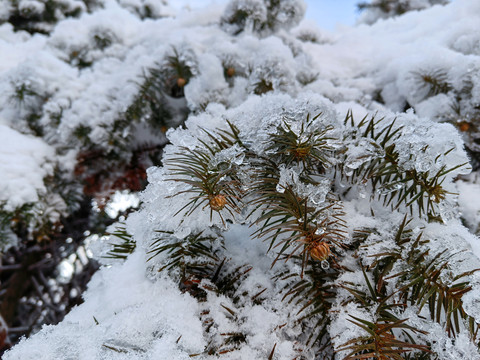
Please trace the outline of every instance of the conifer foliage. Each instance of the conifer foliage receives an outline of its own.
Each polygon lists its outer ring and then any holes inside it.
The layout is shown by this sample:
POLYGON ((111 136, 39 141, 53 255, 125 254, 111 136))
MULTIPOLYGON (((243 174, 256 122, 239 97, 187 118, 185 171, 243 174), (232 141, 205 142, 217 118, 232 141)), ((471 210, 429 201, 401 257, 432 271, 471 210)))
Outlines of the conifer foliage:
MULTIPOLYGON (((274 105, 280 99, 273 96, 263 98, 262 107, 270 107, 272 115, 278 117, 280 125, 274 126, 256 114, 261 103, 253 103, 250 112, 239 114, 234 111, 227 113, 228 122, 216 129, 199 129, 197 141, 188 148, 170 148, 165 152, 164 183, 175 182, 165 194, 165 198, 175 198, 180 204, 176 213, 178 227, 171 241, 163 235, 161 248, 154 245, 152 263, 160 255, 164 260, 157 263, 162 267, 183 266, 184 261, 162 264, 172 258, 169 242, 175 248, 180 244, 174 240, 185 236, 186 244, 218 225, 220 233, 232 223, 249 224, 257 229, 251 236, 267 243, 265 261, 270 258, 272 275, 279 280, 279 294, 287 304, 296 304, 299 308, 295 322, 287 325, 304 329, 301 338, 304 345, 297 352, 320 357, 331 356, 334 348, 348 359, 360 359, 369 354, 374 358, 403 358, 404 353, 435 357, 434 343, 424 325, 411 323, 404 313, 414 305, 443 327, 448 337, 469 330, 474 342, 477 332, 475 323, 462 306, 462 296, 473 289, 467 279, 476 269, 450 275, 450 281, 439 280, 449 272, 447 249, 437 253, 429 251, 421 233, 413 235, 409 215, 392 227, 396 233, 378 233, 378 228, 373 229, 358 227, 350 240, 348 228, 355 229, 358 224, 350 224, 342 202, 350 197, 370 204, 373 213, 397 212, 411 214, 417 224, 430 221, 449 222, 448 213, 441 204, 452 195, 446 189, 454 176, 470 165, 462 163, 450 167, 440 164, 431 169, 407 169, 425 159, 395 148, 406 135, 407 119, 396 118, 377 120, 373 118, 356 122, 350 112, 343 122, 334 116, 327 103, 309 98, 290 106, 283 101, 283 108, 274 105), (353 304, 347 320, 366 333, 340 342, 343 334, 332 332, 340 322, 333 308, 342 309, 347 304, 353 304), (377 253, 369 243, 371 237, 380 242, 392 242, 392 248, 377 253), (248 128, 251 123, 257 124, 253 132, 248 128), (221 206, 211 199, 223 199, 221 206), (358 142, 365 142, 360 152, 358 142)), ((204 284, 205 274, 198 273, 199 261, 205 261, 205 271, 215 278, 219 270, 207 270, 209 261, 217 259, 217 251, 225 252, 229 248, 220 242, 216 251, 210 240, 208 247, 203 246, 195 254, 178 249, 193 260, 191 275, 183 278, 182 283, 204 284)), ((445 153, 444 163, 466 159, 459 148, 445 153)), ((239 283, 247 274, 222 259, 220 267, 236 269, 239 283)), ((200 296, 196 286, 184 288, 195 297, 200 296)), ((228 313, 236 314, 238 309, 227 308, 228 313)), ((249 333, 241 333, 241 338, 248 338, 249 333)), ((241 349, 241 344, 229 350, 241 349)))
POLYGON ((379 19, 384 19, 390 17, 401 15, 409 11, 416 10, 421 10, 434 5, 445 5, 450 0, 373 0, 365 2, 359 2, 358 9, 364 12, 362 20, 368 23, 373 23, 379 19))
MULTIPOLYGON (((412 27, 408 11, 424 9, 444 1, 373 1, 359 6, 384 17, 399 15, 397 19, 345 33, 338 39, 300 22, 306 8, 302 0, 230 0, 221 13, 214 7, 173 16, 167 8, 140 1, 81 2, 82 13, 12 22, 2 30, 14 40, 23 35, 22 46, 42 49, 38 58, 18 57, 23 61, 0 73, 7 99, 0 99, 0 129, 27 145, 18 149, 18 157, 31 158, 35 176, 9 162, 17 182, 0 179, 0 227, 4 254, 1 267, 0 312, 14 342, 22 331, 30 335, 4 354, 5 359, 252 359, 480 359, 478 295, 480 291, 478 240, 460 221, 475 218, 471 203, 459 212, 458 182, 470 183, 475 166, 463 148, 476 155, 478 75, 467 68, 480 54, 470 46, 480 39, 467 34, 468 29, 452 9, 474 14, 475 5, 466 0, 427 10, 451 19, 456 34, 465 33, 463 43, 436 39, 438 58, 431 63, 409 47, 404 35, 395 36, 395 31, 412 27), (400 66, 385 49, 375 70, 361 62, 370 56, 366 45, 376 33, 403 46, 408 61, 400 66), (138 209, 107 217, 116 196, 140 192, 138 209), (104 266, 94 275, 84 296, 85 303, 72 309, 96 266, 96 260, 104 266), (13 28, 37 32, 33 20, 49 36, 13 32, 13 28), (458 69, 447 67, 452 49, 456 49, 458 69), (70 265, 75 267, 67 281, 62 277, 70 265), (31 191, 15 193, 19 184, 31 191), (42 322, 56 325, 39 329, 42 322)), ((15 146, 5 135, 0 154, 15 146)))

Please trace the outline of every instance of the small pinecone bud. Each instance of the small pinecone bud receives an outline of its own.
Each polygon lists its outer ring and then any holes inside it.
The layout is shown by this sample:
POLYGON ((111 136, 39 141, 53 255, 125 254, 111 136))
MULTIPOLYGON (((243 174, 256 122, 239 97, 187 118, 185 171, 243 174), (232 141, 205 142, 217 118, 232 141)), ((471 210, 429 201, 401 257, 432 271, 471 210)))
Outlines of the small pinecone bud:
POLYGON ((292 151, 295 157, 298 158, 304 158, 310 154, 311 148, 309 147, 298 147, 292 151))
POLYGON ((326 242, 319 242, 315 247, 310 250, 310 254, 313 259, 316 260, 321 261, 325 260, 331 255, 329 243, 328 245, 326 242))
POLYGON ((227 76, 229 77, 233 77, 235 74, 235 69, 233 67, 229 67, 226 71, 227 76))
POLYGON ((222 210, 225 206, 227 202, 227 200, 225 196, 220 194, 213 196, 210 199, 209 204, 212 210, 218 211, 222 210))
POLYGON ((463 122, 458 123, 458 127, 460 131, 465 132, 469 130, 470 128, 470 124, 467 122, 463 121, 463 122))
POLYGON ((177 86, 181 88, 183 88, 186 84, 186 80, 184 78, 180 77, 177 80, 177 86))

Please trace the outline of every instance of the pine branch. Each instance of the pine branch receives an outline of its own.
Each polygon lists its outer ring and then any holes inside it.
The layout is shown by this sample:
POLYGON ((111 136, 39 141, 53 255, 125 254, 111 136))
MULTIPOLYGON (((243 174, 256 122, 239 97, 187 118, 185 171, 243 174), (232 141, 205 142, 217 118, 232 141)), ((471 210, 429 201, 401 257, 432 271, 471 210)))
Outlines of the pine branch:
POLYGON ((361 308, 369 309, 376 308, 375 315, 376 319, 374 322, 368 321, 352 316, 351 322, 368 333, 368 335, 363 335, 350 340, 343 344, 337 351, 352 350, 344 359, 356 360, 363 359, 404 359, 403 354, 413 350, 418 350, 426 353, 430 353, 429 346, 412 343, 413 338, 408 332, 415 333, 428 334, 425 332, 404 323, 409 319, 399 319, 396 314, 400 310, 404 308, 405 304, 393 302, 394 293, 388 293, 384 281, 383 274, 374 273, 375 284, 371 282, 367 274, 366 270, 362 268, 366 286, 367 292, 358 289, 355 283, 344 283, 339 286, 348 291, 353 297, 354 301, 358 303, 361 308), (402 335, 408 339, 408 341, 401 340, 395 333, 399 333, 400 328, 402 335))
POLYGON ((320 172, 324 169, 332 165, 333 149, 329 142, 336 139, 328 134, 334 129, 330 125, 322 129, 315 128, 313 124, 322 114, 320 113, 310 119, 310 114, 307 115, 306 121, 301 123, 299 129, 294 129, 288 118, 283 120, 283 124, 277 128, 278 133, 271 134, 270 144, 265 151, 275 157, 275 161, 288 167, 294 163, 301 164, 306 171, 313 172, 320 172))
POLYGON ((164 162, 171 167, 171 172, 174 177, 170 180, 187 184, 191 187, 174 195, 175 196, 186 193, 191 194, 190 200, 174 215, 186 210, 186 216, 190 215, 199 208, 203 209, 210 207, 210 219, 214 211, 219 214, 223 222, 222 210, 226 211, 233 217, 235 212, 239 212, 239 206, 243 193, 237 175, 237 167, 234 159, 223 159, 215 156, 223 150, 231 149, 233 145, 238 144, 237 138, 238 130, 230 124, 230 131, 220 129, 215 135, 205 130, 210 142, 200 140, 204 148, 192 150, 182 147, 183 152, 176 153, 164 162))
POLYGON ((136 241, 134 240, 132 235, 127 232, 125 226, 118 226, 113 233, 106 233, 105 235, 113 236, 113 237, 121 240, 120 244, 115 242, 109 244, 113 247, 106 255, 104 258, 125 260, 128 256, 133 253, 136 248, 136 241))
MULTIPOLYGON (((449 336, 454 336, 461 330, 462 326, 467 326, 472 336, 476 336, 478 327, 473 323, 471 318, 463 308, 462 296, 472 289, 468 282, 463 279, 480 269, 475 269, 455 276, 449 284, 445 283, 442 275, 449 267, 447 249, 433 256, 429 254, 431 250, 424 248, 429 240, 422 240, 422 233, 415 238, 411 238, 411 231, 408 227, 409 222, 406 216, 400 225, 395 237, 395 242, 398 247, 387 253, 371 255, 376 259, 370 267, 373 271, 376 287, 371 294, 372 298, 391 300, 394 297, 399 299, 405 308, 408 304, 418 306, 420 312, 427 305, 432 320, 444 326, 449 336), (385 291, 385 282, 396 280, 396 292, 391 294, 380 294, 378 289, 385 291), (397 262, 402 263, 403 271, 393 274, 391 272, 397 262), (404 255, 405 249, 409 249, 406 258, 404 255)), ((373 289, 373 285, 369 285, 369 289, 373 289)), ((369 278, 365 276, 367 283, 369 278)))
POLYGON ((434 70, 418 70, 411 73, 420 79, 421 88, 426 94, 425 98, 435 96, 442 93, 445 94, 453 89, 452 85, 448 82, 448 74, 446 70, 440 69, 434 70))
MULTIPOLYGON (((310 333, 305 343, 307 347, 312 347, 316 345, 324 350, 325 349, 332 346, 328 330, 330 322, 329 312, 336 296, 336 288, 333 283, 340 273, 336 269, 325 270, 316 262, 310 262, 308 268, 306 269, 303 277, 299 273, 281 272, 273 278, 284 281, 292 280, 281 290, 284 294, 282 300, 294 305, 300 307, 296 315, 300 317, 296 321, 296 325, 301 325, 306 320, 313 321, 304 329, 304 333, 310 333)), ((294 257, 297 262, 302 260, 298 257, 294 257)))
MULTIPOLYGON (((430 311, 431 319, 445 326, 445 328, 449 336, 455 336, 461 329, 461 319, 469 322, 470 318, 463 308, 462 296, 472 289, 468 281, 460 281, 480 269, 475 269, 458 275, 453 278, 451 284, 447 284, 441 279, 442 272, 448 268, 449 263, 445 254, 447 250, 441 252, 430 258, 428 250, 420 251, 420 235, 414 243, 406 261, 413 268, 409 271, 393 275, 392 277, 399 277, 404 286, 400 289, 401 297, 407 301, 412 305, 417 305, 420 311, 424 306, 428 305, 430 311)), ((473 336, 475 333, 475 329, 470 329, 473 336)))
POLYGON ((257 198, 251 203, 258 208, 262 208, 262 214, 255 220, 259 227, 254 236, 270 242, 269 250, 276 248, 278 254, 274 263, 283 255, 288 252, 288 258, 300 252, 302 259, 302 267, 304 268, 310 256, 315 259, 321 261, 326 260, 331 256, 330 243, 341 249, 343 247, 344 233, 342 229, 344 225, 342 207, 332 199, 319 208, 309 205, 309 198, 299 196, 289 184, 283 193, 277 191, 278 180, 274 178, 262 178, 258 183, 254 191, 257 198))
MULTIPOLYGON (((366 181, 370 182, 379 199, 383 199, 385 205, 397 209, 403 204, 413 213, 413 204, 417 206, 419 216, 427 215, 437 218, 438 204, 450 193, 442 187, 446 175, 468 164, 464 163, 449 168, 445 165, 434 173, 413 169, 405 171, 399 164, 399 153, 396 147, 396 141, 399 137, 402 127, 395 127, 395 120, 377 131, 378 125, 383 123, 383 119, 377 120, 373 117, 368 120, 367 116, 356 125, 351 110, 345 118, 345 125, 349 124, 354 128, 358 129, 357 135, 370 140, 382 151, 382 156, 371 156, 355 170, 349 170, 342 164, 339 171, 351 182, 366 181)), ((449 149, 444 153, 438 155, 437 159, 443 155, 447 155, 454 149, 449 149)))
MULTIPOLYGON (((347 136, 348 144, 360 138, 368 142, 372 153, 362 154, 361 164, 348 174, 345 164, 339 164, 335 157, 345 155, 341 152, 336 152, 330 127, 320 128, 314 122, 319 116, 294 124, 287 119, 266 141, 265 155, 257 155, 242 143, 239 131, 230 122, 227 130, 205 131, 196 149, 182 148, 165 161, 173 176, 172 181, 182 182, 189 187, 175 195, 190 194, 188 200, 177 213, 184 211, 184 216, 191 216, 196 209, 210 207, 210 214, 226 209, 232 217, 247 201, 251 208, 248 218, 258 227, 253 236, 270 242, 269 251, 275 250, 276 256, 272 266, 279 260, 296 261, 302 265, 300 274, 282 274, 277 278, 290 282, 284 289, 284 300, 299 307, 300 320, 315 324, 306 343, 329 346, 329 312, 339 289, 333 285, 339 273, 347 270, 336 263, 335 258, 344 255, 346 250, 344 213, 340 201, 333 195, 327 175, 340 176, 350 181, 369 181, 373 189, 390 189, 401 183, 403 188, 396 188, 383 198, 385 205, 397 209, 404 206, 412 210, 416 205, 421 215, 430 215, 448 193, 441 185, 448 174, 464 164, 450 168, 442 167, 433 174, 414 170, 405 171, 399 164, 399 152, 395 145, 401 136, 402 127, 395 125, 395 121, 385 124, 380 120, 366 117, 356 124, 350 111, 344 121, 353 129, 347 136), (224 154, 237 151, 248 158, 249 168, 256 169, 247 180, 240 174, 241 170, 232 159, 225 160, 224 154), (338 164, 335 174, 327 172, 333 164, 338 164), (322 196, 315 198, 317 189, 322 196), (242 190, 245 186, 249 189, 245 194, 242 190)), ((438 310, 444 315, 448 333, 459 332, 460 321, 470 321, 461 307, 461 296, 470 290, 468 284, 460 283, 447 289, 443 283, 438 283, 439 275, 446 265, 439 268, 422 265, 422 258, 403 259, 404 249, 425 244, 421 237, 414 239, 406 216, 394 236, 395 248, 374 256, 369 268, 363 268, 365 284, 344 283, 340 285, 362 309, 376 309, 375 320, 370 322, 357 318, 351 321, 370 335, 358 337, 344 344, 340 350, 349 352, 348 359, 385 358, 400 359, 412 351, 430 353, 427 345, 413 343, 414 334, 426 334, 421 330, 410 326, 400 317, 408 303, 423 308, 426 303, 433 307, 442 298, 441 310, 432 307, 431 312, 439 320, 438 310), (402 265, 407 269, 405 273, 391 275, 392 271, 402 265), (407 291, 415 290, 414 296, 407 291)), ((192 285, 188 289, 199 287, 200 279, 210 280, 215 285, 202 285, 203 291, 218 291, 218 280, 225 262, 221 261, 216 270, 211 266, 206 272, 191 278, 192 285)), ((353 242, 348 245, 348 250, 361 251, 374 228, 354 232, 353 242)), ((230 296, 235 295, 235 284, 251 269, 239 267, 233 272, 237 275, 227 282, 230 296)), ((161 243, 159 252, 183 248, 188 241, 161 243)), ((219 347, 211 346, 205 353, 212 354, 232 350, 227 348, 218 352, 219 347)), ((237 317, 235 308, 224 308, 233 318, 237 317)))
POLYGON ((156 67, 149 68, 142 76, 142 82, 138 84, 139 90, 138 94, 133 101, 131 105, 126 109, 124 121, 129 122, 147 120, 150 125, 165 132, 168 128, 176 126, 172 118, 172 114, 165 97, 165 82, 163 76, 161 64, 157 64, 156 67))
POLYGON ((410 10, 408 3, 402 3, 397 0, 375 0, 369 3, 367 2, 362 2, 357 5, 358 9, 362 11, 369 9, 378 9, 387 14, 393 13, 396 15, 400 15, 410 10))
POLYGON ((337 351, 346 351, 351 350, 343 360, 351 360, 374 359, 385 360, 389 359, 396 360, 404 360, 403 354, 415 350, 430 353, 428 346, 409 343, 398 339, 394 336, 394 331, 403 330, 407 329, 412 330, 410 326, 404 324, 408 319, 393 321, 381 321, 371 322, 352 316, 350 317, 354 320, 348 320, 353 324, 364 330, 369 335, 360 336, 354 339, 348 341, 341 346, 337 351))
POLYGON ((150 256, 149 260, 163 253, 168 253, 168 262, 159 269, 159 271, 167 270, 169 271, 178 270, 184 280, 191 274, 198 276, 204 276, 212 272, 212 268, 220 259, 215 255, 216 251, 212 245, 216 238, 203 236, 202 233, 188 236, 186 239, 179 240, 174 237, 172 232, 157 231, 161 235, 152 242, 149 252, 150 256))

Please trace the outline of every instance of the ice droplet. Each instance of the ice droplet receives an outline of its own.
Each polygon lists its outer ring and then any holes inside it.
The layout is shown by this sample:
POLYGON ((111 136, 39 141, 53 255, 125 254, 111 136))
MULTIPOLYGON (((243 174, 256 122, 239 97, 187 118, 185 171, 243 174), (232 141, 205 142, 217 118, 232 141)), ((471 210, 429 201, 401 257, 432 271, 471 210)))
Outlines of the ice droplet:
POLYGON ((325 233, 325 228, 321 227, 320 227, 316 229, 315 233, 316 235, 320 235, 324 233, 325 233))
POLYGON ((382 186, 376 190, 377 193, 381 195, 386 195, 393 192, 400 190, 404 187, 404 184, 398 183, 394 184, 387 184, 382 186))
POLYGON ((455 217, 453 212, 449 210, 442 210, 440 214, 443 221, 447 223, 454 219, 455 217))
POLYGON ((447 201, 442 201, 438 206, 439 211, 442 219, 445 223, 449 222, 455 218, 455 213, 454 213, 452 205, 447 201))
POLYGON ((314 205, 318 205, 324 202, 326 198, 326 192, 322 191, 317 191, 312 194, 311 195, 311 200, 314 205))
POLYGON ((279 182, 276 187, 276 191, 280 193, 284 193, 285 191, 284 185, 283 187, 279 182))
POLYGON ((231 168, 231 162, 224 161, 217 163, 217 167, 219 171, 226 171, 231 168))
POLYGON ((280 171, 280 175, 276 190, 281 193, 283 193, 288 186, 291 185, 296 186, 299 182, 299 176, 297 172, 293 169, 287 168, 281 168, 280 171), (279 190, 279 186, 283 188, 283 191, 279 190))
POLYGON ((241 152, 243 153, 239 153, 236 157, 234 161, 235 164, 237 165, 241 165, 243 162, 245 158, 245 153, 241 152))
POLYGON ((345 162, 345 167, 348 168, 352 169, 352 171, 359 168, 360 166, 369 161, 374 157, 370 155, 364 155, 364 156, 356 158, 348 158, 345 162))
POLYGON ((431 161, 428 159, 422 159, 418 161, 417 161, 415 165, 415 169, 419 172, 423 173, 429 171, 431 167, 431 161))
POLYGON ((173 235, 177 238, 179 239, 183 239, 188 236, 191 232, 191 228, 187 226, 180 226, 174 233, 173 235))
POLYGON ((346 176, 350 176, 349 177, 353 175, 354 169, 349 167, 350 166, 345 166, 344 168, 344 172, 346 176))
POLYGON ((322 262, 321 260, 321 268, 325 270, 329 269, 330 267, 330 265, 328 261, 327 260, 323 260, 322 262))
POLYGON ((242 149, 236 144, 229 148, 221 150, 220 152, 216 153, 214 157, 211 159, 208 167, 212 170, 217 169, 221 171, 228 170, 233 164, 237 165, 241 165, 245 158, 245 154, 242 149))
POLYGON ((472 168, 470 164, 465 164, 467 165, 462 167, 457 171, 458 173, 459 174, 465 175, 468 174, 472 172, 472 168))

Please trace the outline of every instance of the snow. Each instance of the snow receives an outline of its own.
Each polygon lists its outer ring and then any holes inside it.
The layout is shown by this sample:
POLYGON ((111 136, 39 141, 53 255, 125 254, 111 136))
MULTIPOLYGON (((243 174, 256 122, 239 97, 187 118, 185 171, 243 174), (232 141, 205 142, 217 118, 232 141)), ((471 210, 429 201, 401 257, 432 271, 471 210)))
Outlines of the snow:
MULTIPOLYGON (((462 213, 462 218, 465 219, 466 225, 472 232, 476 234, 479 230, 480 220, 480 185, 477 180, 473 180, 476 182, 458 181, 457 184, 459 194, 458 199, 459 208, 462 213)), ((480 251, 475 253, 480 254, 480 251)))
POLYGON ((451 70, 466 68, 474 64, 474 58, 453 51, 450 47, 460 34, 469 34, 478 30, 478 7, 478 2, 465 0, 460 0, 454 2, 446 7, 437 6, 429 9, 427 13, 413 11, 406 14, 400 18, 396 18, 380 21, 373 26, 360 25, 353 29, 346 27, 340 30, 331 44, 324 44, 306 43, 307 50, 317 59, 317 67, 321 79, 342 79, 342 82, 365 77, 372 76, 379 88, 386 87, 382 95, 388 106, 394 109, 401 110, 406 97, 411 95, 413 90, 402 77, 420 69, 427 63, 437 62, 448 68, 448 64, 456 64, 451 70), (439 26, 439 24, 449 24, 448 27, 439 26))
POLYGON ((25 204, 39 202, 39 194, 45 195, 47 191, 43 179, 49 175, 53 175, 53 169, 55 150, 40 139, 35 137, 22 134, 4 125, 0 125, 0 157, 2 160, 0 166, 0 203, 5 211, 11 211, 25 204))
POLYGON ((90 283, 88 292, 84 295, 88 309, 84 307, 72 310, 60 326, 45 326, 41 336, 36 337, 34 346, 25 341, 18 345, 18 350, 22 352, 21 358, 27 360, 68 359, 66 358, 118 360, 134 357, 140 359, 188 359, 189 354, 201 352, 206 344, 203 339, 201 323, 197 316, 199 309, 197 302, 186 294, 181 294, 171 279, 159 278, 154 282, 145 277, 145 270, 143 266, 145 259, 141 254, 137 254, 120 266, 115 266, 97 273, 90 283), (90 316, 85 317, 85 309, 90 316))
POLYGON ((47 39, 45 36, 38 35, 31 37, 25 32, 22 31, 18 32, 13 32, 13 26, 8 23, 0 25, 0 51, 2 55, 2 60, 0 64, 0 71, 2 72, 16 66, 31 56, 32 53, 36 53, 44 47, 47 39))
MULTIPOLYGON (((206 360, 209 346, 222 344, 226 334, 240 332, 246 339, 237 348, 222 355, 226 359, 267 358, 275 344, 275 359, 291 359, 303 352, 304 357, 314 359, 313 351, 301 344, 316 329, 313 320, 302 319, 301 303, 281 301, 292 280, 276 276, 281 273, 300 274, 298 262, 280 261, 272 268, 277 249, 269 250, 269 243, 251 237, 259 225, 254 222, 260 211, 247 202, 240 213, 211 211, 209 205, 185 209, 193 194, 189 176, 175 171, 175 159, 194 150, 208 154, 208 171, 215 173, 234 168, 246 192, 255 184, 255 156, 278 162, 281 156, 271 149, 271 139, 286 123, 297 137, 308 116, 321 115, 312 122, 311 129, 330 129, 328 146, 339 155, 317 176, 315 185, 302 182, 303 164, 280 165, 276 191, 283 194, 289 186, 299 196, 314 197, 307 205, 319 209, 333 203, 332 190, 339 194, 338 205, 345 220, 345 244, 351 245, 355 229, 375 229, 356 252, 341 248, 336 249, 341 264, 350 270, 335 280, 337 284, 352 284, 368 292, 357 258, 365 259, 363 266, 373 265, 373 255, 393 250, 404 256, 410 249, 395 243, 395 232, 408 210, 404 203, 393 210, 382 203, 394 185, 373 192, 373 184, 359 182, 347 187, 335 174, 336 159, 344 156, 345 174, 349 178, 367 162, 386 157, 378 141, 357 134, 355 128, 342 122, 350 109, 357 123, 365 116, 376 116, 379 132, 394 122, 398 135, 385 145, 395 145, 399 157, 395 164, 404 172, 417 172, 430 180, 439 172, 468 162, 463 137, 445 115, 450 113, 448 103, 461 96, 467 110, 474 111, 480 88, 478 75, 480 4, 473 0, 457 0, 447 6, 437 6, 369 24, 343 28, 333 35, 304 22, 294 29, 306 9, 302 1, 282 0, 284 14, 278 14, 278 21, 265 28, 269 13, 263 0, 235 0, 226 6, 215 4, 197 9, 182 8, 186 3, 177 3, 174 10, 165 4, 157 9, 158 18, 141 20, 132 9, 148 2, 106 1, 102 9, 60 21, 49 36, 14 31, 9 24, 0 25, 0 91, 11 94, 21 86, 29 90, 22 101, 0 98, 0 203, 9 211, 39 200, 47 192, 45 181, 58 165, 70 173, 75 165, 75 151, 65 152, 66 146, 82 142, 73 135, 80 125, 92 128, 84 142, 107 148, 116 124, 138 93, 138 82, 145 70, 163 64, 175 49, 190 66, 193 76, 185 86, 185 99, 176 103, 191 112, 184 126, 166 132, 170 143, 164 148, 163 167, 147 169, 149 185, 140 196, 140 210, 130 215, 125 223, 138 247, 125 262, 102 260, 105 265, 95 275, 84 295, 85 302, 71 311, 59 325, 46 327, 5 354, 5 360, 30 359, 189 359, 193 353, 206 360), (159 231, 171 233, 162 240, 169 245, 199 233, 216 237, 215 245, 229 272, 240 267, 251 268, 231 295, 214 291, 213 281, 205 279, 198 285, 207 295, 202 303, 178 287, 179 274, 157 271, 168 263, 168 253, 147 260, 159 231), (427 88, 416 86, 416 71, 443 69, 451 90, 431 96, 427 88), (240 143, 210 154, 205 144, 211 141, 206 131, 228 130, 225 120, 238 127, 240 143), (42 138, 35 137, 25 118, 33 109, 43 112, 40 121, 47 131, 42 138), (227 23, 239 7, 249 15, 241 27, 227 23), (469 96, 462 94, 463 85, 470 80, 474 83, 469 96), (229 66, 236 71, 232 80, 223 75, 229 66), (265 292, 259 304, 252 299, 264 288, 265 292), (212 322, 210 333, 204 326, 212 322)), ((443 177, 444 199, 436 205, 444 225, 417 217, 417 208, 413 205, 411 231, 429 240, 430 258, 446 249, 452 263, 442 275, 445 282, 480 265, 480 240, 474 235, 480 222, 480 186, 465 176, 471 171, 470 164, 456 168, 443 177)), ((398 316, 408 317, 411 324, 431 333, 421 341, 438 340, 433 347, 441 359, 479 358, 476 348, 462 329, 456 341, 449 338, 441 326, 425 320, 429 315, 425 306, 420 315, 414 305, 398 316)), ((328 328, 335 349, 363 333, 347 320, 354 316, 373 321, 379 315, 356 304, 348 291, 340 289, 329 314, 331 322, 328 328)), ((465 311, 479 322, 478 301, 480 280, 476 274, 468 276, 474 289, 464 297, 465 311)), ((109 238, 100 238, 91 249, 101 256, 109 249, 109 238)), ((130 123, 121 133, 138 135, 130 123)), ((335 209, 326 211, 325 218, 335 215, 335 209)), ((405 255, 395 270, 403 270, 405 255)), ((118 202, 128 195, 119 193, 118 202)))

